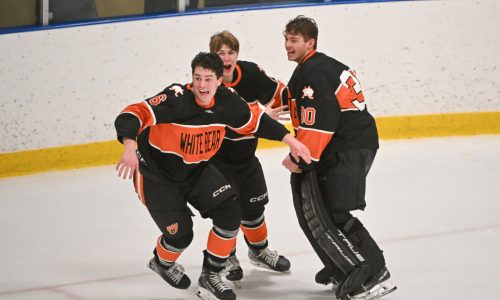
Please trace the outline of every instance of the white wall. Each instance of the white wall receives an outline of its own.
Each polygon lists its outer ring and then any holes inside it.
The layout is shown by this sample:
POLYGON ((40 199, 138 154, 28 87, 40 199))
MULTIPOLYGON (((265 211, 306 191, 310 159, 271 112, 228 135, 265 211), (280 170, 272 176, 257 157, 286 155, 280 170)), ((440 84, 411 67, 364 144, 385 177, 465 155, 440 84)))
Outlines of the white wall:
POLYGON ((208 40, 213 33, 226 29, 232 31, 241 41, 240 59, 256 61, 270 74, 287 81, 295 65, 287 60, 283 45, 282 32, 287 21, 300 13, 315 18, 320 28, 319 49, 356 69, 363 85, 371 112, 376 116, 457 112, 500 111, 500 4, 495 0, 457 0, 452 1, 423 1, 330 5, 200 15, 155 19, 12 34, 0 35, 0 152, 6 152, 93 142, 114 139, 114 118, 125 105, 155 94, 172 82, 186 82, 190 80, 190 61, 198 51, 208 51, 208 40))

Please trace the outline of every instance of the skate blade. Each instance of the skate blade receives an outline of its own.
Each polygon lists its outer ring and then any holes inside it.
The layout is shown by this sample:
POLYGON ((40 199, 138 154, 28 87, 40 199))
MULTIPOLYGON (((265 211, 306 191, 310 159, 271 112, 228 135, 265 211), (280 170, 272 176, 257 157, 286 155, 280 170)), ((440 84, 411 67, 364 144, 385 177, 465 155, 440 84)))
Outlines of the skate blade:
POLYGON ((290 274, 291 274, 291 270, 283 271, 275 270, 273 269, 269 266, 263 263, 258 262, 251 259, 248 261, 253 265, 257 267, 258 267, 272 271, 277 273, 290 274))
POLYGON ((360 294, 350 297, 349 296, 345 299, 352 300, 374 300, 380 298, 397 290, 397 286, 389 282, 385 281, 379 284, 378 284, 373 287, 368 291, 364 293, 360 294))
POLYGON ((209 291, 203 288, 199 287, 196 293, 196 295, 200 298, 204 300, 221 300, 218 298, 209 291))
POLYGON ((380 298, 397 290, 397 287, 395 286, 390 287, 392 288, 387 289, 383 289, 376 291, 378 292, 374 294, 369 296, 366 300, 372 300, 380 298))
POLYGON ((228 281, 231 282, 236 288, 240 289, 242 288, 241 281, 242 280, 237 280, 233 281, 228 281))

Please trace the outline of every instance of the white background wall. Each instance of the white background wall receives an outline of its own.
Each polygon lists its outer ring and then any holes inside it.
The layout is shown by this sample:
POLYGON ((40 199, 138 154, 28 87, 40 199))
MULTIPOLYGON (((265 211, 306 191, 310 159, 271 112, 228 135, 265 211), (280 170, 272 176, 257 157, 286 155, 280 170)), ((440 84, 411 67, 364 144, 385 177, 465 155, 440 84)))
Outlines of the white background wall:
POLYGON ((456 0, 451 1, 421 1, 331 5, 199 15, 144 20, 13 34, 0 35, 0 152, 8 152, 109 140, 115 139, 114 118, 124 106, 155 94, 172 82, 184 83, 190 81, 190 61, 198 51, 207 51, 209 38, 213 33, 226 29, 232 31, 241 42, 240 59, 256 61, 271 75, 287 81, 296 64, 287 61, 283 43, 282 32, 287 21, 300 13, 315 18, 320 29, 318 50, 336 58, 357 70, 372 114, 379 116, 457 112, 500 111, 500 4, 495 0, 456 0))

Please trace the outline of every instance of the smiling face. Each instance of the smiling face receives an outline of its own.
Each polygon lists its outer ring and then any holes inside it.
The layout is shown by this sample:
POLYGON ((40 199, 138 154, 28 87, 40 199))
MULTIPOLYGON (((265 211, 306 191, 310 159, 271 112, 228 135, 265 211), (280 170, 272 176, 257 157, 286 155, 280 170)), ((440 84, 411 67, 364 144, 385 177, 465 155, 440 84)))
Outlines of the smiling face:
POLYGON ((315 20, 302 15, 299 15, 287 23, 284 30, 283 35, 285 39, 285 48, 287 52, 288 60, 298 62, 296 63, 301 63, 305 56, 313 51, 317 48, 318 34, 318 28, 315 20))
POLYGON ((195 66, 192 76, 192 92, 194 93, 196 101, 199 105, 204 106, 209 106, 216 92, 218 87, 222 83, 222 78, 217 78, 215 71, 210 69, 206 69, 200 66, 195 66))
POLYGON ((307 42, 302 34, 294 34, 286 32, 284 33, 285 43, 285 48, 287 52, 287 56, 289 61, 294 61, 300 63, 305 56, 314 50, 315 40, 310 38, 307 42))
POLYGON ((233 78, 233 73, 236 66, 236 64, 238 57, 238 52, 229 47, 228 45, 224 44, 217 52, 218 56, 219 55, 223 62, 224 67, 223 76, 225 82, 231 83, 233 78))

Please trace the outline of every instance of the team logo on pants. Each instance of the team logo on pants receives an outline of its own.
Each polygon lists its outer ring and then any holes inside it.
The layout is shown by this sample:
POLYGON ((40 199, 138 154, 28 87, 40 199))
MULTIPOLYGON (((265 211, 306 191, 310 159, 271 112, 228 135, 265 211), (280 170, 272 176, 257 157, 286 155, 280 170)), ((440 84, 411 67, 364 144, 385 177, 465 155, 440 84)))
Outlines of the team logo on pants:
POLYGON ((174 223, 166 227, 168 233, 172 234, 170 235, 175 235, 178 231, 178 223, 174 223))

